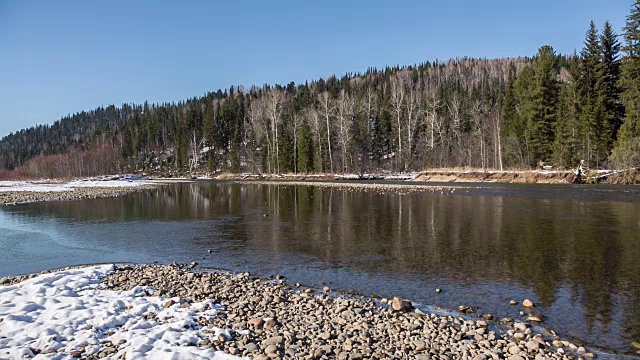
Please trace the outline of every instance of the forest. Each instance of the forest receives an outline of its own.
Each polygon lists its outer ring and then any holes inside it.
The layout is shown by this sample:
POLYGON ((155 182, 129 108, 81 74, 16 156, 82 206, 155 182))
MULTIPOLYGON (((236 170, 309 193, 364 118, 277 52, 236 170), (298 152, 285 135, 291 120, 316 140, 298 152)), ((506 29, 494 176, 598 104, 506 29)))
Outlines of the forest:
POLYGON ((588 167, 596 169, 624 169, 640 167, 640 0, 636 0, 620 36, 607 21, 600 28, 592 21, 586 28, 584 43, 579 53, 558 55, 550 45, 544 45, 531 57, 492 59, 461 58, 380 69, 370 68, 362 73, 350 73, 298 84, 251 86, 235 86, 176 103, 111 105, 66 116, 51 125, 41 125, 10 134, 0 140, 0 178, 86 176, 122 172, 194 174, 228 172, 247 172, 259 174, 401 172, 417 171, 429 168, 528 169, 544 165, 559 169, 573 168, 583 159, 588 167))

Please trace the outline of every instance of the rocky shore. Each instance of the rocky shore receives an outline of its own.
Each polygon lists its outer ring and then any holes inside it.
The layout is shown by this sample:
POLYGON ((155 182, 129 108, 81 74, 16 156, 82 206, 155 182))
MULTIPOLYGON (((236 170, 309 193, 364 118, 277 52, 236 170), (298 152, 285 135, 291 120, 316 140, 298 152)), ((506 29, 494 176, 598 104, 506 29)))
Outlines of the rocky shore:
POLYGON ((116 197, 121 196, 136 191, 154 188, 160 185, 159 183, 152 184, 147 182, 139 184, 122 182, 122 184, 106 183, 102 186, 91 183, 91 186, 82 186, 82 182, 78 182, 78 186, 52 185, 50 191, 45 183, 32 191, 29 187, 25 188, 18 188, 14 189, 10 186, 6 186, 0 187, 0 205, 14 205, 20 203, 50 201, 56 201, 75 200, 91 198, 116 197))
POLYGON ((415 192, 425 192, 443 194, 452 194, 461 189, 450 186, 443 186, 416 184, 408 182, 399 184, 395 183, 373 183, 351 182, 306 181, 267 180, 232 180, 236 183, 251 185, 278 185, 301 186, 310 186, 326 188, 333 188, 350 191, 353 190, 368 191, 380 193, 393 192, 393 193, 404 194, 415 192))
MULTIPOLYGON (((440 316, 414 310, 410 302, 399 298, 377 300, 332 292, 330 288, 312 289, 289 283, 283 277, 257 278, 245 273, 206 272, 195 269, 196 263, 188 265, 117 266, 106 271, 97 280, 103 292, 130 294, 139 303, 130 305, 118 299, 115 306, 123 313, 109 314, 118 319, 134 316, 138 320, 128 328, 129 321, 122 320, 111 328, 95 324, 82 327, 82 331, 91 331, 105 337, 98 341, 73 342, 73 338, 91 338, 80 334, 71 334, 72 340, 47 349, 30 347, 24 351, 26 355, 61 353, 71 358, 96 359, 106 358, 123 359, 137 358, 140 348, 148 350, 153 344, 136 347, 135 330, 166 326, 166 333, 155 334, 161 339, 175 335, 189 340, 175 340, 182 350, 189 349, 192 358, 220 357, 224 354, 255 359, 497 359, 569 359, 594 358, 594 354, 554 335, 537 333, 529 324, 508 319, 493 319, 489 316, 460 315, 440 316), (156 307, 141 308, 140 302, 157 303, 156 307), (191 314, 190 320, 185 322, 183 314, 191 314)), ((4 278, 0 284, 20 287, 21 281, 46 283, 39 278, 52 274, 4 278)), ((2 313, 3 293, 0 286, 0 315, 7 319, 0 318, 0 358, 6 336, 2 325, 8 325, 11 316, 2 313)), ((53 283, 64 283, 66 293, 73 286, 57 277, 53 283)), ((112 310, 115 305, 104 305, 112 310)), ((79 294, 70 294, 74 300, 79 294)), ((87 309, 84 302, 80 309, 87 309)))
MULTIPOLYGON (((26 345, 18 358, 57 353, 65 358, 100 359, 122 359, 139 358, 132 329, 165 326, 168 332, 189 333, 187 342, 177 341, 177 346, 193 350, 185 358, 196 359, 200 358, 309 359, 508 359, 585 359, 597 356, 557 336, 552 332, 539 333, 527 323, 505 319, 494 319, 490 316, 463 315, 467 310, 461 307, 459 315, 443 316, 424 313, 414 308, 410 302, 399 298, 378 300, 332 292, 330 288, 314 289, 290 283, 280 276, 265 278, 253 277, 246 273, 239 274, 202 271, 194 264, 183 264, 135 266, 123 265, 109 268, 97 281, 101 291, 132 294, 135 299, 157 304, 140 311, 140 305, 128 305, 120 300, 115 302, 122 312, 132 312, 139 322, 129 330, 123 320, 111 328, 88 326, 82 329, 96 331, 105 336, 98 344, 90 341, 63 344, 44 349, 26 345), (192 315, 190 321, 185 321, 180 312, 192 315), (180 329, 174 326, 179 319, 180 329)), ((2 304, 9 303, 3 297, 3 289, 20 286, 22 282, 46 283, 39 278, 57 273, 45 271, 39 274, 2 278, 0 284, 0 359, 7 337, 2 325, 8 325, 13 316, 2 313, 2 304)), ((57 277, 57 282, 64 282, 66 291, 73 286, 57 277)), ((114 314, 118 319, 125 318, 126 314, 114 314)), ((27 321, 19 314, 20 321, 27 321)), ((78 340, 86 337, 78 334, 78 340)))
POLYGON ((263 278, 252 277, 248 274, 230 274, 214 272, 195 272, 191 269, 197 264, 193 263, 189 266, 175 264, 167 266, 126 266, 117 268, 115 272, 102 280, 109 289, 128 290, 140 285, 154 289, 153 295, 170 298, 179 297, 178 301, 170 300, 164 306, 190 307, 192 303, 210 299, 223 306, 223 311, 213 317, 202 317, 197 321, 200 326, 210 325, 229 330, 230 336, 203 336, 197 346, 208 347, 230 354, 260 359, 298 358, 303 359, 475 359, 565 359, 594 358, 594 354, 550 334, 538 334, 526 323, 505 319, 495 320, 488 316, 477 318, 458 316, 439 316, 414 310, 410 302, 399 298, 376 300, 333 293, 328 287, 316 290, 289 283, 281 277, 263 278))

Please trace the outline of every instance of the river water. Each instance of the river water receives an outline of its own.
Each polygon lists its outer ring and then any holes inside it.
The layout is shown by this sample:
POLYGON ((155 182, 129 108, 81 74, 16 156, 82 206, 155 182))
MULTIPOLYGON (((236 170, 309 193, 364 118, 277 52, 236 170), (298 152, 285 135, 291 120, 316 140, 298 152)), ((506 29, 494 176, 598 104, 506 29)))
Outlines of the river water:
POLYGON ((544 316, 543 326, 587 346, 611 352, 632 353, 630 342, 640 340, 640 187, 611 186, 456 184, 454 193, 375 191, 287 185, 240 184, 228 182, 196 182, 170 185, 121 197, 0 207, 0 277, 80 264, 110 262, 164 263, 197 261, 203 266, 265 275, 280 274, 294 282, 381 297, 402 296, 427 309, 456 309, 460 305, 476 306, 479 313, 518 319, 521 306, 509 306, 509 300, 531 299, 536 305, 535 313, 544 316))

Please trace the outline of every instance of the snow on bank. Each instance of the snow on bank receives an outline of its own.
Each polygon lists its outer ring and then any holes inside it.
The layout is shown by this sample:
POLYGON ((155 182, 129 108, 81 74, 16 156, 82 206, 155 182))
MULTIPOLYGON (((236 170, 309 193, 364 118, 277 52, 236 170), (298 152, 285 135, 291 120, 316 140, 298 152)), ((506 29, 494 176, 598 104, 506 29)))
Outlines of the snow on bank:
POLYGON ((136 187, 144 185, 153 184, 153 181, 140 180, 134 181, 120 180, 106 181, 84 180, 77 180, 65 183, 46 183, 38 182, 16 181, 0 181, 0 192, 68 192, 73 191, 77 188, 94 188, 98 187, 102 188, 125 187, 136 187))
POLYGON ((152 290, 147 288, 137 287, 129 291, 104 290, 100 279, 114 269, 113 265, 99 265, 90 267, 43 274, 12 286, 0 287, 0 359, 19 359, 34 356, 32 348, 43 352, 35 358, 46 359, 72 359, 70 352, 84 347, 84 355, 96 354, 103 350, 103 344, 107 339, 113 344, 123 343, 110 358, 116 359, 124 355, 128 359, 239 359, 237 357, 207 348, 193 347, 206 337, 215 337, 222 332, 227 337, 229 331, 210 327, 202 327, 196 324, 197 318, 217 316, 220 307, 209 300, 194 304, 189 308, 181 308, 176 298, 176 304, 165 308, 168 299, 155 296, 147 296, 152 290), (155 319, 144 316, 151 313, 157 314, 155 319))

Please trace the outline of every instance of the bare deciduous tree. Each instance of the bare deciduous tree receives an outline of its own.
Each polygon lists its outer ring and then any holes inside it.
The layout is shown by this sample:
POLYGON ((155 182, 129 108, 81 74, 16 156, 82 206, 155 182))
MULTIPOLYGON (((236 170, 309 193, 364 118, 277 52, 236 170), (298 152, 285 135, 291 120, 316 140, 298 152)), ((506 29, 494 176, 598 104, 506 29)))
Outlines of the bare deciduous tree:
POLYGON ((337 108, 338 130, 338 138, 342 154, 342 168, 344 173, 348 172, 348 167, 347 154, 351 142, 353 119, 355 111, 355 100, 343 89, 339 95, 337 108))
POLYGON ((330 162, 330 172, 333 172, 333 160, 332 156, 331 135, 331 122, 335 115, 336 107, 333 98, 332 100, 327 90, 319 95, 319 102, 321 115, 324 120, 326 125, 327 137, 327 143, 328 151, 330 162))

